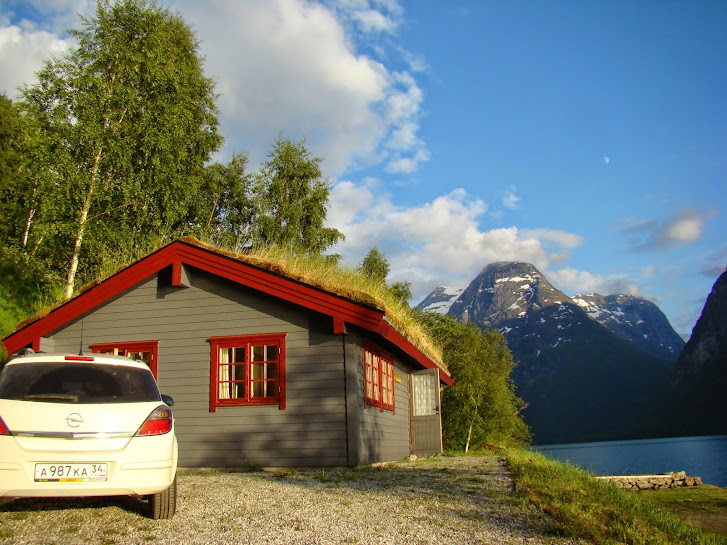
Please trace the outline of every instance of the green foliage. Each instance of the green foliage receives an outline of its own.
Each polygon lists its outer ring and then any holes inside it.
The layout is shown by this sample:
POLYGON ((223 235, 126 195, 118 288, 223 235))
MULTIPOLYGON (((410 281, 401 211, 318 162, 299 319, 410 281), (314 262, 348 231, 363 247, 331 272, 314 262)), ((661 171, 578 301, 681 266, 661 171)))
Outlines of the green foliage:
POLYGON ((408 300, 412 298, 411 287, 411 282, 407 281, 400 281, 392 284, 389 289, 394 296, 407 305, 408 300))
POLYGON ((232 248, 235 252, 251 244, 251 229, 254 213, 253 198, 251 194, 252 177, 246 171, 248 156, 243 153, 235 153, 227 165, 216 163, 205 167, 196 204, 199 209, 196 215, 200 223, 197 230, 198 238, 204 239, 217 246, 232 248))
MULTIPOLYGON (((4 248, 0 246, 0 339, 10 334, 17 323, 56 301, 61 294, 58 288, 58 279, 54 278, 39 268, 22 253, 10 248, 4 248)), ((0 362, 6 357, 4 347, 0 342, 0 362)))
POLYGON ((268 161, 263 164, 255 180, 254 189, 256 211, 252 227, 252 241, 254 245, 267 247, 275 244, 296 253, 321 255, 328 248, 343 239, 343 234, 333 228, 324 227, 330 191, 329 181, 323 179, 320 168, 321 159, 310 155, 304 140, 297 143, 279 137, 268 154, 268 161))
POLYGON ((15 233, 25 232, 21 246, 60 269, 59 260, 67 263, 67 297, 71 294, 78 270, 85 281, 95 277, 101 262, 100 252, 117 252, 125 245, 140 245, 150 238, 168 239, 184 231, 189 224, 188 210, 197 210, 192 199, 197 198, 203 164, 222 142, 217 132, 217 114, 213 81, 204 76, 195 35, 179 16, 143 0, 125 0, 111 3, 98 3, 94 16, 82 19, 82 29, 71 31, 78 45, 62 58, 50 58, 38 75, 38 84, 23 89, 22 112, 38 126, 37 138, 32 140, 32 168, 24 178, 25 217, 29 219, 29 229, 19 225, 15 233))
MULTIPOLYGON (((386 285, 386 278, 389 274, 390 268, 389 264, 383 253, 380 252, 377 247, 373 247, 369 251, 358 268, 360 273, 383 285, 386 285)), ((411 282, 406 281, 402 281, 391 284, 388 288, 392 295, 406 305, 408 305, 408 300, 412 298, 411 287, 411 282)))
POLYGON ((363 260, 358 270, 363 274, 383 283, 388 275, 390 270, 389 264, 384 255, 376 247, 372 247, 363 260))
POLYGON ((18 140, 22 132, 20 126, 22 119, 12 103, 4 94, 0 94, 0 205, 2 209, 0 216, 0 236, 4 237, 10 226, 11 216, 9 206, 15 201, 14 192, 21 159, 18 148, 18 140))
POLYGON ((595 479, 593 475, 570 464, 564 464, 548 459, 540 454, 511 448, 507 454, 508 460, 516 481, 516 490, 535 505, 563 524, 572 537, 581 538, 598 545, 622 544, 635 545, 724 545, 727 540, 713 535, 683 523, 672 515, 655 507, 635 493, 619 489, 615 485, 595 479))
POLYGON ((514 386, 510 379, 510 374, 514 366, 513 360, 503 335, 496 331, 482 331, 473 324, 461 324, 453 318, 434 313, 420 313, 418 317, 435 341, 441 343, 444 361, 455 381, 453 386, 444 390, 442 396, 443 437, 455 448, 466 451, 475 446, 483 446, 490 443, 499 444, 521 444, 530 441, 530 433, 519 414, 522 401, 514 395, 514 386))

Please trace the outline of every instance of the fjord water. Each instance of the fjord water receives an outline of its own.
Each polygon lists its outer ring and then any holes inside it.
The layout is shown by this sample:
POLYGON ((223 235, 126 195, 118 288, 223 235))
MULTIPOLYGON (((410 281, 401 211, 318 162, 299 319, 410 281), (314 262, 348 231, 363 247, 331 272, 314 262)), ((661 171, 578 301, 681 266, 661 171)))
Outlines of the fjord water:
POLYGON ((597 475, 623 475, 668 473, 674 471, 686 471, 687 475, 701 477, 704 483, 727 488, 727 435, 711 436, 668 438, 550 445, 538 445, 531 448, 551 458, 563 462, 568 461, 597 475))

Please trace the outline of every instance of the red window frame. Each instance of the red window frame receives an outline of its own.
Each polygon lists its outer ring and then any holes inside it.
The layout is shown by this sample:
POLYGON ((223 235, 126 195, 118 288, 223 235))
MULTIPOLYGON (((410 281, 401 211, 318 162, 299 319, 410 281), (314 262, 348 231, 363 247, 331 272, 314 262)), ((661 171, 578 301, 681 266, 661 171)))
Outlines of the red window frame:
POLYGON ((379 407, 381 411, 388 410, 395 412, 395 378, 394 357, 369 342, 364 342, 363 346, 365 401, 367 406, 379 407))
POLYGON ((98 343, 90 345, 93 353, 119 355, 143 360, 149 366, 155 379, 157 378, 158 344, 159 340, 148 340, 146 341, 128 341, 104 343, 98 343), (148 360, 142 356, 143 352, 149 354, 148 360))
POLYGON ((211 348, 210 397, 210 412, 215 412, 218 407, 243 406, 278 405, 280 410, 286 409, 286 376, 285 348, 286 332, 276 334, 250 335, 215 337, 208 339, 211 348), (273 345, 278 350, 275 359, 271 358, 270 349, 273 345))

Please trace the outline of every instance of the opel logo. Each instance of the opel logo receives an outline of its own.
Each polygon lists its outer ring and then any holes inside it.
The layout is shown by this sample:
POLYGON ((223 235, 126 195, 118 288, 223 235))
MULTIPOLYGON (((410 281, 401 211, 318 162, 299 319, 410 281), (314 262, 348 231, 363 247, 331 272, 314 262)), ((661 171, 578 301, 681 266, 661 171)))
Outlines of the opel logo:
POLYGON ((83 417, 78 413, 71 413, 66 419, 67 424, 72 428, 76 428, 80 426, 83 422, 83 417))

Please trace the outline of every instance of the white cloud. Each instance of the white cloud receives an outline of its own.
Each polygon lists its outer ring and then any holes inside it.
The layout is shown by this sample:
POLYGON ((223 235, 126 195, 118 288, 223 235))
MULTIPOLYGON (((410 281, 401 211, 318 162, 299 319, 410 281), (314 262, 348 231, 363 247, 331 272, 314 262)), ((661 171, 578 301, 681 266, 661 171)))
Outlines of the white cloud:
POLYGON ((415 172, 419 167, 422 162, 428 161, 430 156, 428 151, 425 149, 420 149, 412 156, 405 156, 403 157, 398 154, 396 154, 390 159, 385 168, 386 172, 393 173, 400 173, 407 174, 415 172))
POLYGON ((96 0, 5 0, 0 7, 11 19, 28 32, 40 30, 44 30, 52 34, 61 35, 65 34, 69 28, 78 28, 78 13, 90 14, 96 4, 96 0), (32 16, 33 20, 29 20, 27 16, 32 16))
MULTIPOLYGON (((361 166, 387 163, 389 172, 414 172, 430 154, 420 136, 419 118, 421 114, 422 91, 411 73, 394 70, 373 56, 359 51, 356 44, 383 32, 393 32, 403 20, 403 11, 398 2, 378 0, 368 1, 324 0, 320 2, 301 0, 221 0, 211 3, 194 0, 163 0, 164 5, 179 13, 195 30, 205 59, 205 73, 216 81, 219 99, 221 131, 227 141, 220 160, 226 160, 233 151, 249 151, 252 166, 262 161, 278 135, 297 140, 305 137, 311 153, 324 158, 323 171, 331 177, 361 166)), ((43 30, 29 30, 8 26, 10 16, 5 17, 6 26, 0 29, 0 86, 10 90, 24 82, 28 82, 50 53, 59 53, 66 47, 57 24, 77 9, 88 15, 94 3, 89 0, 61 0, 51 3, 37 0, 38 10, 44 15, 43 30)), ((389 54, 402 58, 405 52, 392 43, 378 47, 387 63, 389 54)), ((79 21, 74 15, 68 26, 79 27, 79 21)))
POLYGON ((712 252, 702 260, 700 272, 704 275, 716 279, 727 270, 727 246, 724 246, 712 252))
POLYGON ((611 161, 610 157, 606 156, 604 156, 603 159, 604 163, 608 165, 611 161))
POLYGON ((701 235, 703 223, 703 219, 696 210, 683 210, 668 221, 657 233, 656 237, 665 244, 675 243, 680 244, 697 240, 701 235))
POLYGON ((633 250, 654 249, 662 250, 669 249, 684 245, 700 239, 704 228, 705 222, 717 213, 712 209, 706 211, 692 206, 683 206, 678 209, 669 217, 661 223, 654 219, 640 220, 630 218, 624 219, 625 227, 621 228, 621 232, 627 236, 630 246, 633 250))
POLYGON ((510 186, 503 196, 502 202, 502 206, 507 209, 514 210, 519 209, 519 204, 520 198, 516 194, 517 188, 514 186, 510 186))
POLYGON ((262 157, 279 134, 295 139, 305 137, 313 154, 324 158, 323 169, 329 175, 335 176, 360 164, 374 164, 389 160, 388 170, 392 172, 411 172, 430 157, 418 135, 422 93, 416 81, 409 73, 393 71, 374 58, 357 52, 347 21, 366 22, 364 32, 392 31, 398 24, 402 11, 396 2, 332 2, 327 5, 299 0, 222 0, 212 5, 190 0, 180 0, 173 5, 181 8, 184 16, 196 29, 207 59, 206 70, 218 83, 223 133, 227 140, 226 150, 249 150, 254 162, 262 157))
POLYGON ((358 185, 349 181, 337 183, 332 190, 328 224, 341 230, 346 236, 346 240, 335 248, 351 265, 357 265, 369 249, 375 246, 384 253, 391 266, 390 281, 407 280, 412 282, 412 290, 415 299, 425 296, 438 285, 467 284, 487 264, 498 261, 520 260, 530 262, 542 270, 565 259, 571 250, 580 244, 580 236, 556 230, 523 230, 513 227, 482 231, 479 225, 487 210, 486 202, 478 199, 471 199, 463 189, 457 189, 428 202, 413 207, 398 207, 372 183, 358 185))
POLYGON ((398 25, 392 18, 386 16, 380 12, 372 9, 368 9, 355 12, 354 17, 363 32, 393 32, 398 25))
POLYGON ((558 270, 554 270, 544 273, 551 282, 567 295, 598 293, 604 295, 619 294, 639 295, 640 291, 638 283, 628 276, 619 274, 607 275, 594 274, 589 272, 568 267, 564 267, 558 270))
POLYGON ((51 55, 60 55, 67 50, 67 42, 50 33, 43 30, 25 30, 19 26, 13 25, 0 28, 0 92, 5 92, 10 99, 18 96, 17 90, 22 84, 35 82, 35 73, 42 68, 45 60, 51 55))

